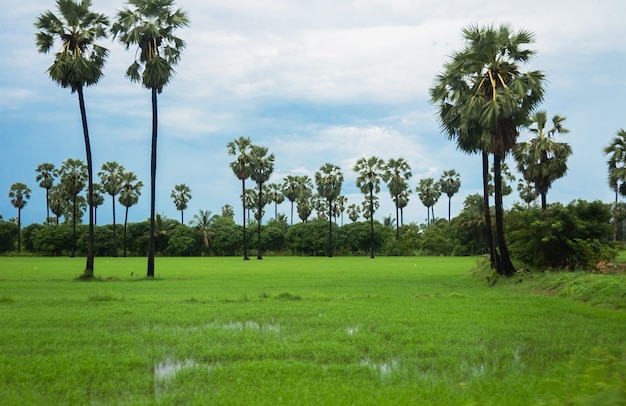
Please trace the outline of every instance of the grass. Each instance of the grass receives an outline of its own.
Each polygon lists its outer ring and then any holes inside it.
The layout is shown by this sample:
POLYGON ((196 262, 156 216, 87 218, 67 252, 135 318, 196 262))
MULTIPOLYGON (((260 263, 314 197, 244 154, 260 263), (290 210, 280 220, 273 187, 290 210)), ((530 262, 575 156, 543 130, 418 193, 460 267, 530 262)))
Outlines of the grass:
POLYGON ((124 405, 181 404, 479 404, 483 405, 582 404, 624 404, 626 397, 626 313, 616 298, 624 285, 624 275, 590 275, 577 281, 579 288, 564 288, 567 283, 526 277, 522 283, 506 282, 491 287, 469 274, 478 259, 433 257, 325 258, 267 257, 262 261, 233 258, 157 258, 155 280, 144 279, 146 258, 96 258, 96 281, 77 282, 85 260, 81 258, 6 258, 0 258, 0 404, 120 404, 124 405), (582 290, 587 287, 585 303, 577 295, 558 292, 582 290))

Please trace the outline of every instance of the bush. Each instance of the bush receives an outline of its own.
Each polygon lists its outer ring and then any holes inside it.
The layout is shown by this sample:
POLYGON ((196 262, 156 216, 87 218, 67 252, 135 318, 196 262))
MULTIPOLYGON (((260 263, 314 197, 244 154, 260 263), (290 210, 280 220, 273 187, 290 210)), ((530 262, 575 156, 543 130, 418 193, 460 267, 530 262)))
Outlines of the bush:
POLYGON ((518 209, 510 212, 507 217, 509 248, 512 256, 533 267, 539 268, 568 269, 594 269, 599 261, 613 261, 618 252, 611 247, 607 239, 612 233, 610 222, 611 216, 610 206, 598 201, 590 203, 578 199, 567 206, 559 204, 550 205, 546 210, 536 209, 518 209))
POLYGON ((13 250, 19 234, 19 230, 18 225, 12 222, 0 221, 0 253, 4 253, 13 250))

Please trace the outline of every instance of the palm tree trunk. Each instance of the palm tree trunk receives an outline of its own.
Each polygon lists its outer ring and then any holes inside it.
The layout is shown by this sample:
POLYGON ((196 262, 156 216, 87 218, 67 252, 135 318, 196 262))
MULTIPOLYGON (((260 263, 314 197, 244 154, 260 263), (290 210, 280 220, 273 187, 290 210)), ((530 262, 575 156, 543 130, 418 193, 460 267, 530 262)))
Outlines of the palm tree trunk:
POLYGON ((46 188, 46 211, 47 209, 46 223, 49 227, 50 223, 49 217, 50 219, 49 212, 49 188, 46 188))
POLYGON ((396 195, 396 196, 395 202, 396 216, 396 240, 399 240, 399 225, 400 227, 399 218, 398 197, 398 195, 396 195))
POLYGON ((247 253, 247 249, 246 226, 246 200, 245 183, 245 179, 242 179, 242 194, 243 216, 243 260, 249 260, 249 258, 247 253))
POLYGON ((70 257, 73 258, 75 257, 76 243, 76 194, 74 194, 73 199, 73 217, 72 221, 73 227, 73 235, 72 248, 70 257))
POLYGON ((504 223, 504 215, 502 197, 502 190, 501 167, 502 155, 498 154, 494 154, 494 194, 495 202, 496 224, 496 235, 499 251, 499 268, 497 268, 498 274, 509 277, 514 274, 515 270, 510 258, 505 238, 504 223))
POLYGON ((490 261, 492 269, 497 269, 498 260, 494 242, 490 208, 489 201, 489 183, 488 179, 489 173, 489 169, 488 152, 482 152, 483 181, 483 196, 484 206, 485 224, 487 231, 487 235, 490 254, 490 261))
POLYGON ((451 196, 449 196, 448 209, 448 220, 450 223, 451 219, 451 196))
POLYGON ((126 207, 125 214, 124 228, 123 237, 123 256, 126 257, 127 257, 127 252, 126 245, 127 239, 126 241, 127 225, 128 213, 129 207, 126 207))
POLYGON ((613 213, 613 227, 614 231, 613 236, 613 241, 617 241, 617 227, 618 229, 617 220, 617 215, 618 195, 618 188, 616 185, 615 192, 615 203, 613 213))
POLYGON ((260 260, 262 259, 261 244, 261 228, 262 210, 263 206, 262 203, 263 199, 262 188, 262 182, 259 183, 258 202, 258 208, 257 206, 258 212, 257 226, 258 236, 258 244, 257 259, 260 260))
POLYGON ((290 225, 293 225, 293 209, 294 201, 291 201, 291 214, 290 225))
POLYGON ((21 251, 21 208, 18 207, 18 255, 21 251))
POLYGON ((373 186, 370 182, 370 258, 374 260, 374 223, 373 216, 374 212, 373 197, 373 186))
POLYGON ((153 87, 152 90, 152 134, 151 157, 151 192, 150 215, 150 229, 148 255, 147 277, 154 277, 155 273, 155 265, 154 261, 155 249, 155 208, 156 186, 157 141, 158 112, 157 105, 157 89, 153 87))
MULTIPOLYGON (((88 201, 93 203, 93 173, 92 156, 87 121, 82 84, 77 89, 79 100, 85 144, 88 175, 88 201)), ((89 216, 89 231, 87 251, 86 267, 84 272, 84 276, 89 278, 93 277, 94 271, 94 211, 92 206, 88 204, 89 216)), ((75 197, 74 200, 74 229, 75 231, 76 213, 75 197)), ((75 238, 72 255, 73 257, 75 253, 75 238)))
POLYGON ((118 255, 117 241, 116 226, 116 221, 115 200, 115 195, 111 195, 112 197, 113 218, 113 234, 114 240, 113 257, 117 257, 118 255))
POLYGON ((333 256, 332 249, 332 200, 328 199, 329 211, 329 240, 328 253, 328 257, 332 257, 333 256))

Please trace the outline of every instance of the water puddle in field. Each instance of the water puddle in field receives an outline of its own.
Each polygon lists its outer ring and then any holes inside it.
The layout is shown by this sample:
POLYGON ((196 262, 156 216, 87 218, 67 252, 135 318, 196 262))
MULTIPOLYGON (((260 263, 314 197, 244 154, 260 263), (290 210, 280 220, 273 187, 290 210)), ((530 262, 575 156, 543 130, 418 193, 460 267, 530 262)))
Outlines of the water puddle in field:
POLYGON ((369 368, 375 371, 380 375, 381 379, 386 379, 390 377, 393 371, 397 370, 399 366, 398 361, 394 359, 388 362, 387 361, 381 362, 377 362, 373 361, 368 358, 361 359, 361 365, 369 368))
POLYGON ((197 362, 192 359, 178 360, 168 358, 164 361, 159 363, 155 363, 153 368, 155 399, 160 400, 162 396, 168 392, 169 388, 169 383, 176 375, 176 374, 185 369, 190 369, 198 367, 197 362))
POLYGON ((262 324, 256 321, 252 320, 241 322, 235 322, 231 321, 227 323, 221 324, 221 328, 225 330, 238 331, 255 331, 263 333, 271 333, 276 334, 280 333, 280 325, 271 323, 266 324, 262 324))

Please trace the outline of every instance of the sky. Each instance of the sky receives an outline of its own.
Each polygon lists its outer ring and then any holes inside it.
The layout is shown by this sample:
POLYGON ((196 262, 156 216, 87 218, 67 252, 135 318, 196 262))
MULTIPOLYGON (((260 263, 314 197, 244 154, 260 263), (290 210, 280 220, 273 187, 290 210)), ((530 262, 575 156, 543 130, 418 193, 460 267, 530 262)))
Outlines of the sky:
MULTIPOLYGON (((487 2, 475 0, 320 0, 307 2, 292 0, 179 0, 175 4, 187 13, 191 24, 177 33, 187 44, 173 79, 159 96, 159 125, 156 210, 168 218, 181 219, 169 194, 177 183, 190 186, 192 198, 185 213, 185 223, 202 209, 218 215, 227 203, 235 208, 235 221, 241 223, 241 184, 230 169, 226 143, 243 135, 275 154, 275 168, 270 182, 281 183, 287 175, 314 175, 325 162, 340 166, 344 174, 342 193, 351 205, 363 202, 352 167, 360 157, 403 158, 412 166, 411 188, 415 190, 421 178, 439 179, 445 170, 453 169, 461 174, 461 188, 451 201, 452 217, 462 209, 465 196, 481 192, 481 157, 463 154, 442 132, 427 92, 452 53, 463 48, 462 29, 470 25, 507 25, 534 33, 536 55, 523 70, 543 70, 547 77, 544 103, 540 107, 550 115, 561 114, 570 133, 556 139, 573 147, 567 175, 554 183, 547 196, 548 202, 568 203, 576 199, 614 201, 614 194, 607 184, 606 158, 602 151, 621 128, 626 128, 626 24, 626 3, 622 0, 528 0, 524 2, 487 2)), ((22 225, 45 222, 45 190, 36 183, 36 166, 47 161, 59 167, 66 158, 86 159, 77 95, 53 82, 46 72, 54 56, 36 52, 34 20, 46 10, 57 11, 53 0, 30 0, 24 3, 0 0, 0 129, 0 214, 7 220, 18 215, 7 196, 12 183, 25 182, 33 191, 22 213, 22 225)), ((151 110, 150 91, 123 76, 134 57, 134 50, 127 51, 117 42, 108 39, 100 43, 111 51, 100 83, 84 90, 96 174, 104 162, 116 161, 137 175, 145 185, 138 204, 130 209, 128 221, 143 221, 149 217, 151 110)), ((426 209, 414 192, 404 213, 404 222, 426 222, 426 209)), ((382 186, 375 219, 396 213, 387 188, 382 186)), ((92 9, 114 18, 124 2, 93 0, 92 9)), ((98 210, 98 225, 113 222, 110 196, 98 210)), ((436 217, 447 217, 448 200, 444 194, 434 208, 436 217)), ((520 200, 517 191, 504 199, 506 208, 520 200)), ((286 199, 277 209, 289 217, 290 205, 286 199)), ((117 221, 123 218, 123 207, 117 203, 117 221)), ((274 207, 267 207, 265 220, 274 216, 274 207)), ((531 135, 523 130, 519 140, 527 140, 531 135)))

